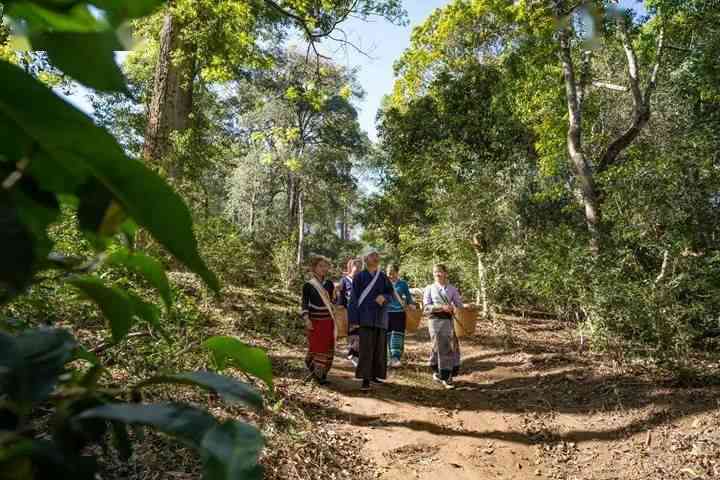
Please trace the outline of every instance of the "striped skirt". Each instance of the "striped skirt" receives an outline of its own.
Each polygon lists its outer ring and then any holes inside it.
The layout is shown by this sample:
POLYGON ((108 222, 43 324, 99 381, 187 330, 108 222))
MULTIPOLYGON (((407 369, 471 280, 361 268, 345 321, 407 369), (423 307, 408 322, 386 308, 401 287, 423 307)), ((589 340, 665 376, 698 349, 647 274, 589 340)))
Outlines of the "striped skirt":
POLYGON ((442 379, 446 380, 459 373, 460 361, 460 352, 459 343, 454 331, 454 324, 452 318, 444 318, 431 316, 429 320, 429 329, 432 345, 432 350, 429 364, 432 369, 439 374, 442 379))
POLYGON ((389 326, 387 336, 388 349, 390 358, 400 360, 404 351, 405 331, 405 312, 389 312, 389 326))
POLYGON ((306 356, 306 365, 312 375, 319 379, 325 379, 332 366, 335 348, 334 325, 333 319, 327 311, 310 311, 310 318, 313 327, 312 331, 308 331, 308 352, 306 356))

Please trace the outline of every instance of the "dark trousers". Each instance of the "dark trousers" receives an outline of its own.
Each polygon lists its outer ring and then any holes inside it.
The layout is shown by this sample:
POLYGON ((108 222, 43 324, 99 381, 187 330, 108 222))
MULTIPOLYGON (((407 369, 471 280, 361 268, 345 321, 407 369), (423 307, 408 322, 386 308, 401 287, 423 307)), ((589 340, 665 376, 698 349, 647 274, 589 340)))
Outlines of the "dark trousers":
POLYGON ((360 336, 360 351, 359 362, 356 371, 356 378, 367 380, 375 378, 385 379, 387 375, 387 359, 386 330, 381 328, 369 327, 360 327, 359 338, 360 336))
POLYGON ((348 356, 359 357, 360 352, 359 341, 359 326, 355 325, 349 325, 348 341, 348 356))

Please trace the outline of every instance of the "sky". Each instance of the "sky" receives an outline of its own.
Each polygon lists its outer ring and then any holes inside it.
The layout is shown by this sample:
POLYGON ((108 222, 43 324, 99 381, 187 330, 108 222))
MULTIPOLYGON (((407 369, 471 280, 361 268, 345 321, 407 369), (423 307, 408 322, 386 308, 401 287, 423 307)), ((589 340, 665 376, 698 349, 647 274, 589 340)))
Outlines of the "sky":
MULTIPOLYGON (((329 55, 338 63, 349 68, 358 68, 358 80, 365 92, 365 98, 359 105, 359 120, 362 128, 367 132, 371 139, 376 140, 375 118, 383 97, 391 92, 394 81, 393 65, 410 43, 410 38, 413 28, 419 25, 437 8, 447 4, 451 0, 406 0, 404 3, 407 10, 410 24, 406 26, 397 26, 379 18, 366 22, 356 19, 351 19, 342 27, 351 42, 358 46, 366 55, 360 53, 351 48, 340 48, 339 45, 328 41, 320 49, 329 55)), ((69 99, 88 112, 90 107, 85 97, 86 93, 81 89, 69 99)), ((634 8, 640 16, 646 13, 641 3, 636 0, 621 0, 621 5, 625 8, 634 8)), ((117 58, 121 59, 125 55, 119 54, 117 58)))
POLYGON ((331 45, 325 46, 336 62, 350 68, 359 67, 358 80, 366 94, 364 101, 360 104, 359 120, 362 127, 374 141, 376 137, 375 118, 383 96, 391 92, 394 81, 393 65, 409 45, 412 29, 420 24, 437 8, 450 2, 446 0, 412 0, 404 2, 408 13, 410 24, 406 26, 397 26, 381 19, 376 19, 366 22, 353 18, 343 28, 349 40, 360 47, 369 57, 349 48, 334 51, 331 45))

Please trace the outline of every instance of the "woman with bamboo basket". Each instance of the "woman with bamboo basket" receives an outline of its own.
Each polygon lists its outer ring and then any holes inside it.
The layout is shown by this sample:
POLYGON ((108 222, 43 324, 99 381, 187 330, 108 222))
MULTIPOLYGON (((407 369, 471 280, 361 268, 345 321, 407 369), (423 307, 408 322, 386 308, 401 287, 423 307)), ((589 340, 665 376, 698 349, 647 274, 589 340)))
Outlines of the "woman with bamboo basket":
POLYGON ((305 322, 305 326, 308 340, 308 350, 305 361, 312 378, 323 386, 328 383, 327 376, 332 366, 334 356, 336 337, 334 310, 332 299, 334 292, 334 284, 326 276, 331 266, 330 262, 326 257, 316 256, 311 259, 310 266, 310 276, 307 282, 303 285, 302 296, 302 307, 301 316, 305 322))
POLYGON ((442 264, 437 264, 432 268, 435 282, 425 288, 423 299, 423 309, 429 320, 428 326, 432 344, 432 351, 430 359, 430 366, 433 371, 433 380, 441 384, 447 389, 454 388, 452 377, 457 375, 460 365, 460 352, 459 343, 454 328, 454 316, 457 310, 463 308, 463 303, 458 290, 448 282, 448 274, 446 266, 442 264))
POLYGON ((394 288, 394 297, 388 306, 388 327, 387 340, 389 356, 389 366, 392 368, 399 368, 402 363, 402 355, 404 351, 404 347, 406 328, 406 309, 415 309, 416 306, 407 283, 399 277, 399 266, 396 264, 391 264, 387 270, 388 277, 394 288))

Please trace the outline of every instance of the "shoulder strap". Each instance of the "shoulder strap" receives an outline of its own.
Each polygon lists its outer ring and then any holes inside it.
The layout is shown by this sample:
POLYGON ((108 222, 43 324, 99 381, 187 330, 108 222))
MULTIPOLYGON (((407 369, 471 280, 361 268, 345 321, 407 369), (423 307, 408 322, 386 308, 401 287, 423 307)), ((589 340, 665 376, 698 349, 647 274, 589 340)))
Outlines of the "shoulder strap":
POLYGON ((358 301, 358 306, 362 305, 362 304, 371 291, 375 285, 381 273, 379 269, 378 269, 375 275, 372 279, 372 280, 366 287, 361 294, 358 301))
POLYGON ((436 284, 432 284, 431 288, 444 303, 445 304, 449 305, 450 304, 449 300, 440 290, 437 286, 436 284))
POLYGON ((397 291, 395 287, 395 285, 393 285, 393 292, 396 299, 400 304, 403 308, 405 305, 405 303, 400 296, 397 291))
POLYGON ((314 276, 308 283, 313 286, 320 296, 324 304, 328 310, 334 321, 335 319, 335 315, 331 303, 330 299, 326 290, 319 282, 314 276))

